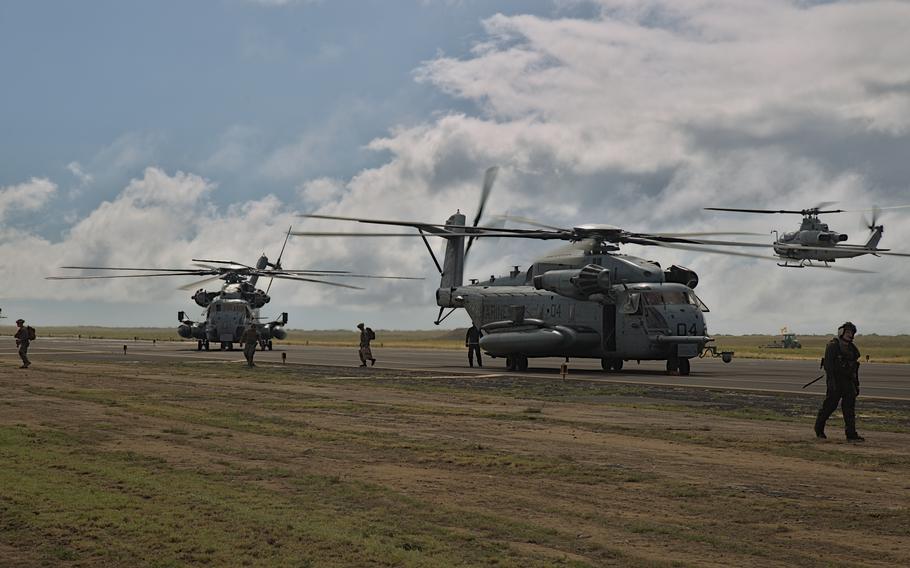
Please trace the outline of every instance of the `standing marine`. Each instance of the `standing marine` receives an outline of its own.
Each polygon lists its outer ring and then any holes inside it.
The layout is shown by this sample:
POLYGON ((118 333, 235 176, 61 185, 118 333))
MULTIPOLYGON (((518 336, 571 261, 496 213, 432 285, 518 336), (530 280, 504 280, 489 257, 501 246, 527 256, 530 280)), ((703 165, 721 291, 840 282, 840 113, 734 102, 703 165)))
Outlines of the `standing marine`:
POLYGON ((28 350, 31 338, 30 335, 30 328, 24 325, 26 320, 19 318, 21 319, 16 320, 17 330, 14 336, 16 340, 16 344, 18 349, 18 354, 23 362, 19 369, 27 369, 31 363, 27 355, 28 350))
POLYGON ((376 337, 374 331, 361 322, 356 326, 360 331, 360 341, 359 356, 361 363, 360 367, 366 367, 366 360, 370 361, 371 366, 375 365, 376 360, 373 356, 371 351, 370 342, 376 337))
POLYGON ((814 428, 817 438, 823 439, 827 437, 824 431, 826 422, 840 403, 845 425, 846 440, 860 442, 865 439, 856 432, 855 404, 859 393, 859 383, 858 372, 860 353, 853 340, 857 330, 854 323, 847 321, 838 328, 838 335, 827 344, 822 362, 826 376, 826 397, 818 413, 814 428))
POLYGON ((474 357, 476 353, 476 356, 478 367, 483 367, 482 363, 481 352, 479 344, 479 340, 482 335, 482 333, 476 326, 472 325, 468 327, 465 340, 465 344, 468 349, 468 359, 470 367, 474 367, 474 357))
POLYGON ((243 349, 246 360, 249 367, 254 367, 255 365, 253 361, 256 349, 259 342, 259 338, 255 323, 251 323, 241 336, 241 341, 244 345, 243 349))

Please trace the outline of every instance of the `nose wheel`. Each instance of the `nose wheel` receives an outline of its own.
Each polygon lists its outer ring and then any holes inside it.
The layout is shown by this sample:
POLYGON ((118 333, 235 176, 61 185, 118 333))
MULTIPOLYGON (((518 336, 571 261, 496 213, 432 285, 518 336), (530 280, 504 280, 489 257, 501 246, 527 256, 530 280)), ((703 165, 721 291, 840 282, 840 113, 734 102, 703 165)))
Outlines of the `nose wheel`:
POLYGON ((668 359, 666 364, 667 374, 673 374, 677 373, 681 376, 686 376, 690 375, 690 360, 686 358, 675 358, 668 359))

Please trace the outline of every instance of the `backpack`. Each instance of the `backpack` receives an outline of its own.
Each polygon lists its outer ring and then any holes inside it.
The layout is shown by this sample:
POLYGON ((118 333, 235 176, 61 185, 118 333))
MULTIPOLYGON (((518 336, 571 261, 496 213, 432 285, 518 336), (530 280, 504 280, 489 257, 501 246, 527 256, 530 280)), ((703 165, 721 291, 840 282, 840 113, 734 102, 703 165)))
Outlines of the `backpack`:
POLYGON ((36 338, 36 333, 35 329, 31 326, 27 326, 27 336, 29 341, 35 340, 36 338))
POLYGON ((374 331, 370 328, 368 328, 366 329, 368 337, 370 340, 374 340, 376 339, 376 335, 374 331))

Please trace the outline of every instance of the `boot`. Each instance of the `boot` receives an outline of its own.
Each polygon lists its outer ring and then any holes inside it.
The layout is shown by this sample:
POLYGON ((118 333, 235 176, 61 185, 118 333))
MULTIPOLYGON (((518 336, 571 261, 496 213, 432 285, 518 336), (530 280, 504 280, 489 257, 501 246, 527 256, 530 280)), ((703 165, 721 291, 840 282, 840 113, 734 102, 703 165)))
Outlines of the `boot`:
POLYGON ((827 439, 824 430, 825 426, 825 422, 821 421, 820 417, 818 417, 815 423, 814 427, 814 431, 817 439, 827 439))
POLYGON ((856 432, 852 432, 854 433, 848 433, 846 436, 847 441, 850 442, 864 442, 865 438, 861 436, 856 432))

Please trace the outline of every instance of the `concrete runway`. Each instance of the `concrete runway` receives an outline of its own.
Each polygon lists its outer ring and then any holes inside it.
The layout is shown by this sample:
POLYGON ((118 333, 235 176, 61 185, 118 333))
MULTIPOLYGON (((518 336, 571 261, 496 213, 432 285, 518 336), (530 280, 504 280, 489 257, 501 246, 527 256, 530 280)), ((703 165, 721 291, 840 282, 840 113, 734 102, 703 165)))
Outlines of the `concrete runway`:
MULTIPOLYGON (((605 373, 596 359, 574 359, 569 362, 569 378, 606 382, 732 389, 781 393, 824 394, 824 379, 803 390, 803 385, 821 374, 816 361, 785 361, 741 359, 725 364, 718 359, 693 359, 691 376, 685 377, 665 375, 663 362, 627 362, 622 372, 605 373)), ((40 368, 42 361, 81 361, 146 362, 165 361, 244 363, 242 351, 197 351, 195 342, 165 342, 42 338, 32 343, 29 354, 35 368, 40 368)), ((504 374, 553 379, 558 376, 562 358, 531 359, 529 372, 506 372, 504 359, 483 358, 487 367, 470 369, 467 365, 466 350, 447 350, 384 348, 376 346, 372 349, 379 368, 440 372, 456 374, 504 374)), ((287 364, 335 366, 350 368, 360 366, 356 348, 289 345, 277 345, 274 351, 257 351, 256 362, 268 364, 282 364, 281 353, 287 353, 287 364)), ((910 365, 869 363, 860 367, 861 397, 910 400, 910 365)), ((4 373, 15 371, 19 363, 13 338, 9 338, 0 349, 0 367, 4 373)))

